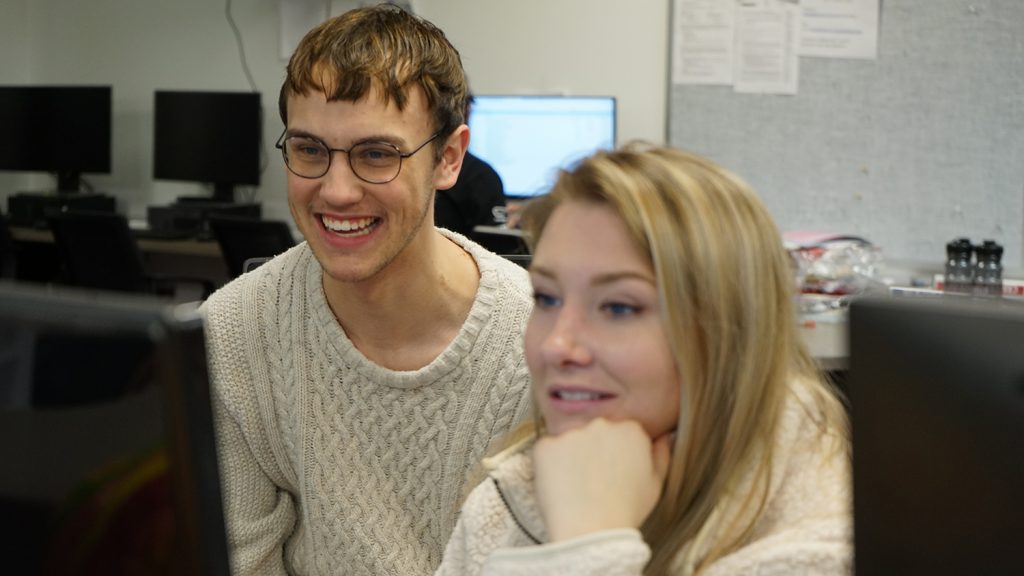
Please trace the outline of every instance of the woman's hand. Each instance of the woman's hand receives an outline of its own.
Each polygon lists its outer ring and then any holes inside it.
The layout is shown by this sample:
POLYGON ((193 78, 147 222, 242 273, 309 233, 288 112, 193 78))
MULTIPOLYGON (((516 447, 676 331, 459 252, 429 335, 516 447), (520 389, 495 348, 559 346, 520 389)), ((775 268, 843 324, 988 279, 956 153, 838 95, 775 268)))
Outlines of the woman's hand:
POLYGON ((538 501, 552 542, 571 538, 598 531, 619 528, 638 528, 651 512, 659 498, 670 460, 670 435, 663 436, 652 442, 638 423, 631 421, 614 422, 598 418, 578 428, 540 439, 534 447, 535 485, 538 501))

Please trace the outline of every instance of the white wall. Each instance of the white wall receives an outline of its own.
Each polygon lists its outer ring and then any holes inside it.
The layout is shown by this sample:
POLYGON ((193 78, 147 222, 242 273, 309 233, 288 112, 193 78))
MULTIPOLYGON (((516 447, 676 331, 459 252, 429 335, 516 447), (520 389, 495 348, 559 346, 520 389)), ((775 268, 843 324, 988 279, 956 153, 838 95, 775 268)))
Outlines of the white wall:
POLYGON ((478 93, 561 93, 573 95, 613 95, 618 98, 619 114, 618 135, 620 142, 641 139, 662 143, 666 140, 667 48, 669 0, 596 0, 422 0, 413 4, 417 11, 440 26, 460 51, 474 91, 478 93))
MULTIPOLYGON (((6 0, 0 4, 0 83, 89 83, 114 85, 113 169, 110 175, 85 175, 95 188, 118 196, 121 210, 133 217, 144 217, 146 204, 166 204, 179 195, 204 193, 199 184, 153 181, 151 155, 153 90, 163 89, 249 90, 232 32, 225 17, 225 1, 203 0, 150 1, 146 0, 91 0, 85 3, 62 0, 6 0)), ((476 93, 534 93, 609 94, 617 97, 620 109, 618 132, 620 141, 639 138, 664 143, 667 64, 668 0, 637 0, 629 3, 612 0, 413 0, 413 9, 443 29, 461 53, 476 93)), ((231 9, 242 35, 247 60, 265 107, 264 146, 269 160, 259 189, 247 191, 263 204, 268 217, 287 218, 284 169, 272 144, 283 129, 275 108, 285 63, 280 57, 279 0, 235 0, 231 9)), ((34 189, 52 188, 53 180, 43 174, 31 177, 0 171, 0 198, 24 188, 27 180, 34 189)))
MULTIPOLYGON (((11 0, 0 3, 0 84, 20 84, 29 82, 30 54, 27 48, 29 37, 29 14, 28 9, 30 0, 11 0)), ((19 190, 27 185, 28 175, 21 173, 0 171, 0 198, 9 190, 19 190)), ((6 201, 0 208, 6 214, 6 201)))

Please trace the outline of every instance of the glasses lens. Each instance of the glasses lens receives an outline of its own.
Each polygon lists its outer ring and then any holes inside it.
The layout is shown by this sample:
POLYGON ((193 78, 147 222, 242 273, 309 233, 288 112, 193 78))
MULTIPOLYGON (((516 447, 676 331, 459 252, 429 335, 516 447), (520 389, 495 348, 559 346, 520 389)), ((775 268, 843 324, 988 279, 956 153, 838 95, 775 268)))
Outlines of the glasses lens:
POLYGON ((401 155, 398 149, 386 143, 367 142, 355 145, 349 152, 349 158, 352 169, 359 177, 369 182, 380 183, 389 182, 397 176, 401 163, 401 155))
POLYGON ((303 137, 289 137, 284 142, 284 156, 287 167, 298 175, 303 177, 316 178, 326 173, 330 162, 330 152, 324 145, 315 140, 303 137))

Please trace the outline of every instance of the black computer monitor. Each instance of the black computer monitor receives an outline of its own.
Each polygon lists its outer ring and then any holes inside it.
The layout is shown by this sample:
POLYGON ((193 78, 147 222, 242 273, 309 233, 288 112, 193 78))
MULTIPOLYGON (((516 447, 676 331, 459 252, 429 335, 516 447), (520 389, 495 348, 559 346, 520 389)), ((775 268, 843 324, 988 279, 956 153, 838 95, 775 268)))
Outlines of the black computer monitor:
POLYGON ((0 86, 0 170, 49 172, 57 175, 57 192, 74 193, 81 189, 81 173, 109 173, 111 169, 111 137, 112 91, 110 86, 7 86, 0 86))
POLYGON ((262 118, 261 95, 256 92, 177 91, 156 91, 154 102, 154 125, 153 178, 165 180, 193 181, 213 184, 213 201, 230 202, 235 200, 234 187, 240 185, 258 186, 260 182, 260 166, 262 143, 262 118))
POLYGON ((211 409, 202 322, 193 309, 119 294, 64 292, 0 283, 0 463, 0 541, 5 573, 24 575, 149 574, 227 575, 229 567, 211 409))
POLYGON ((1020 548, 1024 535, 1024 304, 999 301, 976 302, 965 298, 904 298, 857 300, 850 307, 850 397, 853 450, 855 571, 858 575, 897 574, 902 576, 987 575, 1019 574, 1021 570, 1020 548))
POLYGON ((529 198, 547 193, 554 183, 560 169, 567 168, 580 159, 600 149, 612 149, 616 141, 616 99, 610 96, 476 95, 469 116, 470 138, 469 151, 492 165, 501 177, 506 197, 515 198, 529 198))

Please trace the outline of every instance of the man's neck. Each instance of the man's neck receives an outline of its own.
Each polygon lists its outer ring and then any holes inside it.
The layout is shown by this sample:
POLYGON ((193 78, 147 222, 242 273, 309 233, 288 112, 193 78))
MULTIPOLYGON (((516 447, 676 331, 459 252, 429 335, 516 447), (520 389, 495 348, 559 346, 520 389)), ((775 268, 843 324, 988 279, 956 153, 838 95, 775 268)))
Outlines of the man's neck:
POLYGON ((341 283, 324 276, 324 289, 330 307, 351 341, 367 358, 384 367, 394 370, 416 370, 430 363, 446 348, 459 332, 473 303, 479 282, 479 273, 472 257, 459 246, 431 229, 431 238, 414 254, 408 249, 372 278, 356 283, 341 283))

